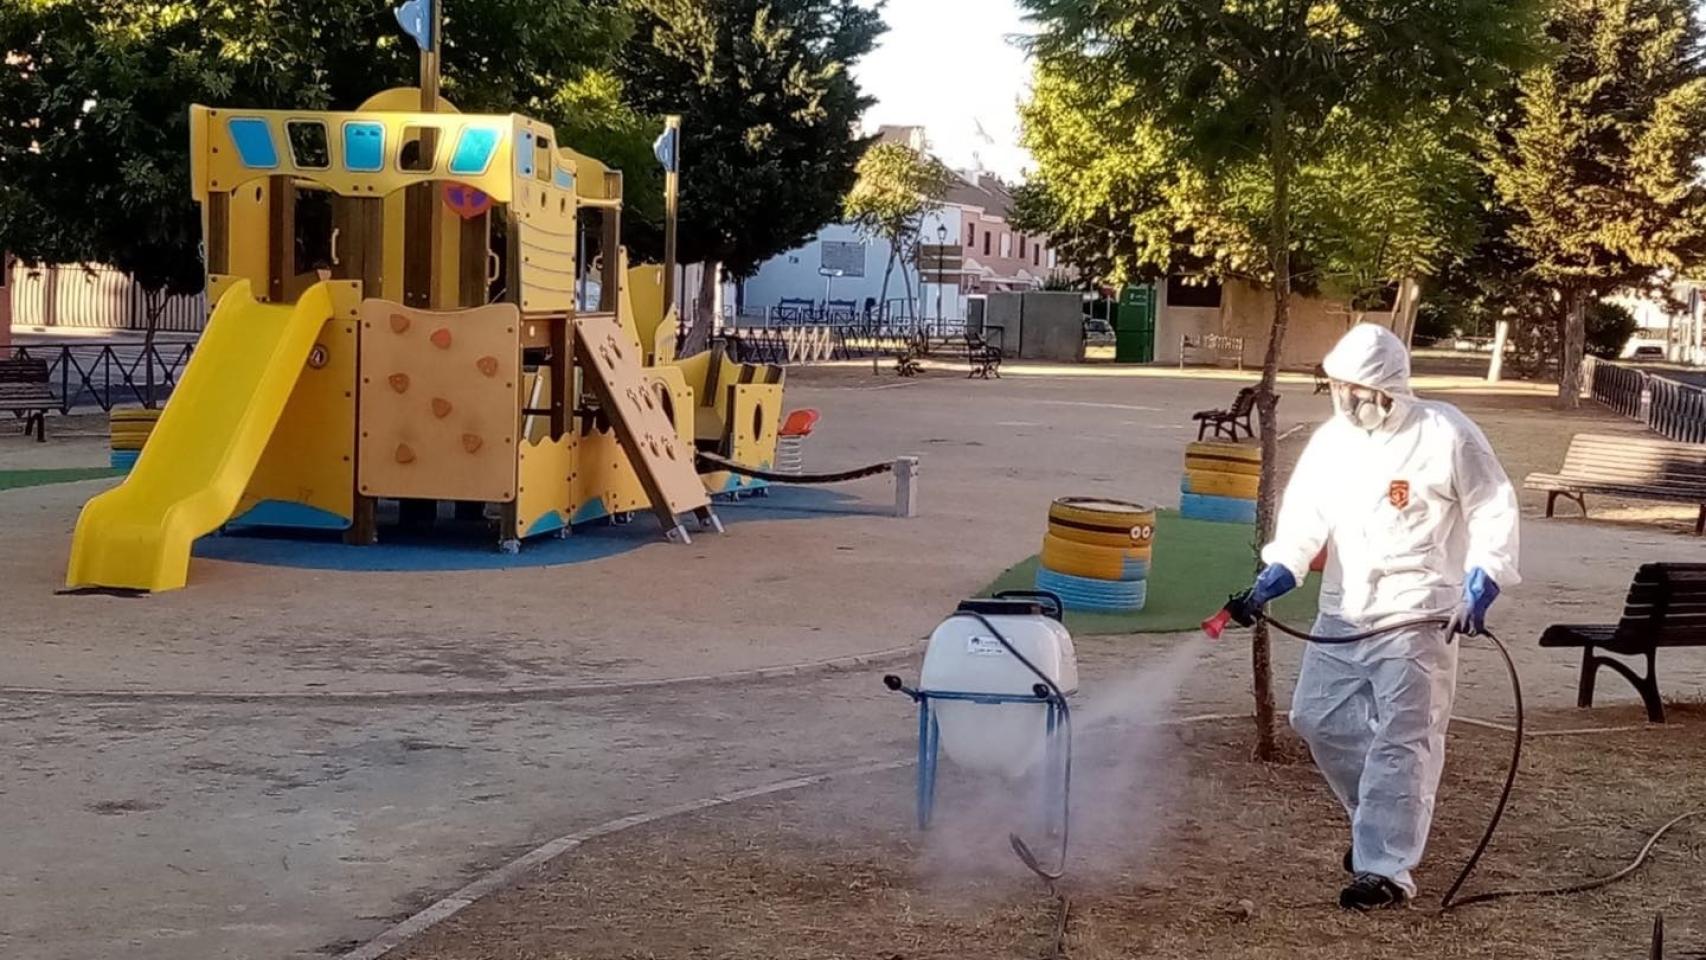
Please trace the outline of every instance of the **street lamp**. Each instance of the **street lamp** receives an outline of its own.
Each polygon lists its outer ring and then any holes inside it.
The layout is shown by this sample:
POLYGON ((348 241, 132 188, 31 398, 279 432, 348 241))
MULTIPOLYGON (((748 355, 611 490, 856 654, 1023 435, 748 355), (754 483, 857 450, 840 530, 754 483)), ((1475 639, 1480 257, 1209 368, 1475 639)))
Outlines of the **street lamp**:
POLYGON ((943 325, 942 295, 945 276, 945 265, 947 226, 943 223, 939 223, 937 229, 938 242, 937 253, 937 281, 936 302, 937 324, 939 330, 943 325))

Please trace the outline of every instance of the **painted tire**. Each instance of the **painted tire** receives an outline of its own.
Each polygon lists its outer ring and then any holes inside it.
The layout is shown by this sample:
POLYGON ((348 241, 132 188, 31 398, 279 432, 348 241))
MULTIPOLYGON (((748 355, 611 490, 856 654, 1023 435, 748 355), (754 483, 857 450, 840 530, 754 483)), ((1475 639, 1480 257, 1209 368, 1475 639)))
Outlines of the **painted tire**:
POLYGON ((1049 534, 1045 534, 1040 559, 1043 566, 1053 571, 1092 579, 1116 581, 1128 581, 1146 579, 1149 570, 1151 550, 1147 547, 1126 549, 1086 545, 1049 534))
POLYGON ((139 455, 139 451, 132 451, 116 450, 111 453, 109 462, 112 469, 123 470, 127 471, 133 468, 139 455))
POLYGON ((157 409, 118 409, 110 412, 109 417, 111 422, 153 422, 159 418, 161 411, 157 409))
POLYGON ((1181 492, 1185 493, 1253 500, 1257 498, 1259 487, 1259 476, 1246 474, 1188 470, 1181 481, 1181 492))
POLYGON ((1260 448, 1250 444, 1199 441, 1190 443, 1187 447, 1185 465, 1188 472, 1215 472, 1248 475, 1259 475, 1261 467, 1261 455, 1260 448))
POLYGON ((1181 515, 1187 519, 1229 523, 1254 524, 1256 515, 1256 501, 1252 500, 1194 494, 1181 495, 1181 515))
POLYGON ((1131 612, 1143 609, 1147 596, 1147 580, 1140 580, 1123 582, 1095 580, 1064 574, 1039 567, 1036 576, 1036 588, 1056 594, 1069 610, 1096 612, 1131 612))
POLYGON ((1093 546, 1114 547, 1145 547, 1152 542, 1155 522, 1155 510, 1151 507, 1120 501, 1091 498, 1059 498, 1050 505, 1048 513, 1050 533, 1063 539, 1093 546))

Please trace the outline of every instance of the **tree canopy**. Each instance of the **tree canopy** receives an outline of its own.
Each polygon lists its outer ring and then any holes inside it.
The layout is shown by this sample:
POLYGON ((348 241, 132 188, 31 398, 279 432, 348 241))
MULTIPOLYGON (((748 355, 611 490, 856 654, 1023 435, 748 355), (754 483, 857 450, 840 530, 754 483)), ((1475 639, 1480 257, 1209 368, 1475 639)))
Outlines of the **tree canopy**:
POLYGON ((1520 268, 1532 285, 1555 295, 1538 299, 1562 324, 1560 396, 1568 405, 1578 402, 1589 305, 1619 287, 1637 286, 1693 268, 1706 259, 1706 187, 1700 179, 1700 131, 1706 128, 1706 59, 1700 27, 1689 0, 1554 0, 1546 32, 1558 51, 1554 60, 1521 75, 1515 109, 1492 152, 1490 168, 1499 199, 1510 211, 1509 239, 1521 256, 1520 268))
MULTIPOLYGON (((643 115, 683 114, 680 260, 721 264, 731 275, 746 276, 774 255, 800 245, 839 216, 842 198, 854 183, 856 164, 869 143, 853 134, 854 125, 870 102, 851 76, 849 65, 872 49, 883 26, 877 11, 854 0, 632 0, 637 32, 621 53, 619 70, 626 102, 643 115)), ((638 233, 632 237, 646 251, 652 244, 638 233)))

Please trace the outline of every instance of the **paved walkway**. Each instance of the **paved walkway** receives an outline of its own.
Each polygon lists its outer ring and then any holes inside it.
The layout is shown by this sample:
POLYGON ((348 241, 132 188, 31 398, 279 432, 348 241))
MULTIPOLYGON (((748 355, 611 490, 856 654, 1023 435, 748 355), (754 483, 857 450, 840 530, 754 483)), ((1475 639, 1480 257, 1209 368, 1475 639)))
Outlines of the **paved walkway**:
MULTIPOLYGON (((1 686, 126 692, 124 696, 0 695, 0 834, 12 839, 0 867, 0 956, 21 958, 309 957, 363 940, 477 873, 547 838, 640 810, 910 752, 910 706, 880 687, 881 667, 747 683, 653 688, 619 694, 513 698, 514 687, 655 679, 870 653, 920 639, 953 604, 1036 547, 1048 498, 1070 492, 1174 501, 1186 413, 1226 400, 1226 382, 1037 376, 986 383, 951 378, 876 382, 834 371, 797 378, 789 399, 825 412, 807 462, 825 470, 915 451, 924 455, 923 516, 913 521, 851 515, 737 524, 688 548, 657 544, 589 565, 446 575, 346 574, 198 561, 188 590, 143 600, 55 596, 76 507, 98 484, 37 488, 0 494, 0 580, 16 598, 0 648, 1 686), (290 701, 220 699, 284 693, 290 701), (161 691, 211 695, 161 699, 161 691)), ((1525 527, 1528 586, 1499 608, 1499 627, 1516 642, 1531 699, 1545 706, 1572 702, 1574 663, 1530 645, 1545 621, 1603 616, 1638 560, 1699 556, 1699 541, 1624 525, 1532 522, 1525 527)), ((1182 713, 1247 710, 1247 648, 1234 641, 1206 651, 1175 708, 1182 713)), ((1085 638, 1080 645, 1087 698, 1132 687, 1118 682, 1175 649, 1184 637, 1085 638)), ((1558 448, 1511 445, 1513 466, 1560 455, 1568 434, 1533 429, 1540 406, 1513 394, 1484 410, 1494 441, 1520 427, 1558 448)), ((1502 672, 1490 653, 1471 649, 1463 660, 1463 711, 1495 717, 1505 702, 1502 672)), ((1664 688, 1673 695, 1706 695, 1706 656, 1666 655, 1664 688)), ((1297 421, 1322 416, 1326 402, 1293 389, 1282 408, 1297 421)), ((1283 696, 1295 667, 1294 644, 1278 650, 1283 696)), ((888 499, 885 483, 848 488, 873 505, 888 499)), ((1633 699, 1611 679, 1601 686, 1610 701, 1633 699)), ((1592 410, 1568 422, 1596 425, 1592 410)))

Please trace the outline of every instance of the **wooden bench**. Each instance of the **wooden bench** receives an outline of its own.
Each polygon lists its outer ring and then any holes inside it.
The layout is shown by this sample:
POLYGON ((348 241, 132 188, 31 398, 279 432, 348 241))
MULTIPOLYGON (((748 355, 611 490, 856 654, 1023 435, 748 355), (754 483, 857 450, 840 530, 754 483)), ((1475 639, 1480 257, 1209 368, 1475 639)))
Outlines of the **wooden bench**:
POLYGON ((1199 411, 1191 416, 1199 425, 1198 441, 1202 441, 1212 428, 1214 437, 1223 437, 1235 441, 1239 439, 1238 430, 1242 428, 1246 437, 1254 437, 1252 418, 1255 407, 1256 387, 1244 387, 1239 390, 1230 409, 1219 409, 1199 411))
POLYGON ((1532 473, 1525 478, 1524 487, 1547 492, 1546 517, 1553 517, 1556 499, 1560 496, 1576 502, 1586 517, 1585 494, 1592 493, 1622 498, 1666 501, 1699 505, 1695 533, 1706 533, 1706 445, 1675 442, 1652 437, 1580 434, 1572 438, 1559 473, 1532 473))
POLYGON ((6 410, 23 419, 24 434, 28 435, 33 427, 38 442, 45 442, 45 412, 59 407, 59 399, 49 390, 50 377, 49 366, 46 360, 26 359, 0 359, 0 410, 6 410))
POLYGON ((1607 625, 1555 625, 1547 628, 1539 640, 1540 647, 1582 647, 1583 657, 1577 704, 1582 708, 1592 707, 1597 669, 1607 666, 1628 679, 1642 698, 1651 722, 1664 722, 1664 711, 1656 680, 1656 650, 1661 647, 1706 646, 1706 563, 1653 563, 1640 566, 1631 585, 1620 622, 1607 625), (1631 657, 1645 657, 1646 673, 1641 677, 1622 662, 1602 655, 1595 650, 1631 657))

